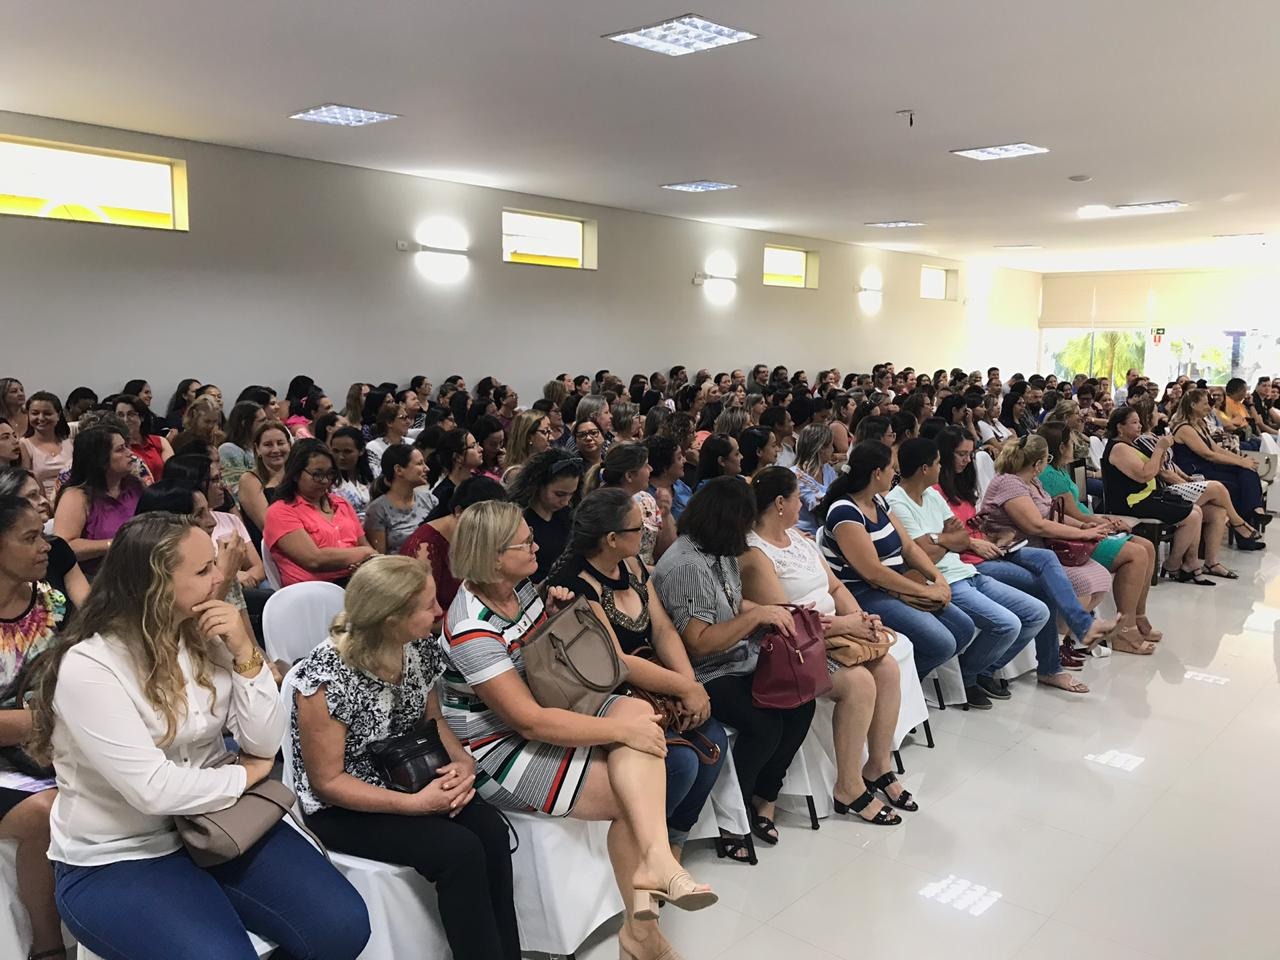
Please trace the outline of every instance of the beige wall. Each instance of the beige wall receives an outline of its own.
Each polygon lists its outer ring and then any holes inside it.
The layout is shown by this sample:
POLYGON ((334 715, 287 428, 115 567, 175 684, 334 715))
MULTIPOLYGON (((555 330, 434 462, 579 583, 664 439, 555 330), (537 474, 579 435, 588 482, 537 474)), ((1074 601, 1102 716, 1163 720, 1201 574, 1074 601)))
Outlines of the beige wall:
POLYGON ((230 399, 247 382, 284 386, 293 372, 307 372, 336 394, 354 379, 405 381, 419 371, 438 381, 453 371, 474 379, 488 372, 516 385, 526 396, 555 372, 647 371, 677 363, 721 369, 766 360, 796 368, 864 370, 880 359, 917 366, 1031 367, 1035 356, 1040 290, 1039 275, 668 218, 0 112, 0 132, 184 158, 188 165, 191 228, 188 234, 0 217, 0 317, 8 346, 0 376, 17 375, 32 389, 66 390, 83 383, 107 393, 133 377, 147 377, 162 396, 184 375, 219 384, 230 399), (499 223, 504 205, 574 215, 599 221, 599 270, 573 271, 501 263, 499 223), (430 215, 450 215, 465 224, 472 238, 469 276, 455 287, 429 284, 394 244, 430 215), (773 241, 819 250, 820 290, 765 288, 760 281, 763 243, 773 241), (713 307, 690 279, 712 252, 732 252, 739 265, 738 295, 730 308, 713 307), (961 270, 958 299, 933 303, 918 297, 919 267, 927 262, 961 270), (875 318, 860 313, 854 291, 869 265, 884 273, 883 307, 875 318))

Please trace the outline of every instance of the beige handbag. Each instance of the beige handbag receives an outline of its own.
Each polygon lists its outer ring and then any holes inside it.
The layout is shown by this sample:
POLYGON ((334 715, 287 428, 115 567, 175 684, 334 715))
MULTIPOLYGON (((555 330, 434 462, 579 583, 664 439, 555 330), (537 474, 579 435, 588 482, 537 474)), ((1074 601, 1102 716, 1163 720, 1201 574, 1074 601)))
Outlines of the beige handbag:
MULTIPOLYGON (((288 814, 301 831, 315 844, 327 859, 329 855, 321 840, 302 822, 294 810, 296 795, 281 782, 267 778, 248 788, 234 804, 221 810, 207 813, 174 817, 177 831, 193 862, 199 867, 206 868, 228 862, 245 853, 288 814)), ((232 754, 212 766, 217 767, 236 760, 232 754)))
POLYGON ((611 632, 598 618, 586 598, 578 597, 573 603, 550 617, 523 641, 522 647, 527 683, 536 701, 543 707, 564 709, 587 715, 596 715, 609 695, 627 680, 628 670, 621 660, 611 632))
POLYGON ((878 659, 888 652, 897 639, 896 633, 884 627, 876 630, 876 641, 871 641, 849 635, 826 636, 827 656, 844 667, 849 667, 871 662, 878 659))

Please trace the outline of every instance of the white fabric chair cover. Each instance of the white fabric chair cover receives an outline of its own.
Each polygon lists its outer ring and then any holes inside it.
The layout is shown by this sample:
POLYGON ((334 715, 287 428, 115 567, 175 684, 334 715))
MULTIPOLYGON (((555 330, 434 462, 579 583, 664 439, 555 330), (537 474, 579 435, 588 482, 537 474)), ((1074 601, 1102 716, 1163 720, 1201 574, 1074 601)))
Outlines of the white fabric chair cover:
POLYGON ((261 554, 264 566, 265 576, 270 587, 274 590, 280 590, 282 587, 282 579, 277 565, 270 551, 267 547, 265 543, 262 544, 261 554))
POLYGON ((26 911, 18 897, 16 869, 16 841, 0 841, 0 902, 4 905, 0 912, 0 957, 18 958, 27 956, 30 945, 31 932, 29 918, 26 911))
POLYGON ((940 707, 967 704, 967 697, 957 655, 938 667, 925 678, 922 684, 926 698, 931 704, 938 699, 936 680, 941 687, 942 702, 936 705, 940 707))
POLYGON ((1103 438, 1095 436, 1090 436, 1088 440, 1090 454, 1089 459, 1094 468, 1100 470, 1102 457, 1106 447, 1106 442, 1103 438))
POLYGON ((333 619, 343 609, 344 593, 342 588, 330 582, 316 581, 295 584, 276 591, 268 599, 263 609, 262 622, 267 656, 273 660, 279 659, 292 663, 305 656, 327 637, 333 619))
POLYGON ((995 468, 994 461, 989 453, 983 449, 975 452, 974 461, 977 483, 977 491, 979 502, 985 493, 987 487, 995 475, 995 468))
POLYGON ((1270 434, 1261 434, 1260 438, 1261 442, 1261 452, 1273 456, 1280 457, 1280 443, 1277 442, 1277 438, 1270 434))
POLYGON ((732 747, 737 735, 736 730, 726 727, 728 738, 728 749, 717 780, 696 824, 689 834, 689 840, 717 839, 721 830, 741 836, 750 834, 750 821, 739 789, 737 776, 732 754, 732 747))
POLYGON ((1034 639, 1026 645, 1007 665, 995 673, 996 678, 1011 681, 1035 670, 1038 665, 1034 639))

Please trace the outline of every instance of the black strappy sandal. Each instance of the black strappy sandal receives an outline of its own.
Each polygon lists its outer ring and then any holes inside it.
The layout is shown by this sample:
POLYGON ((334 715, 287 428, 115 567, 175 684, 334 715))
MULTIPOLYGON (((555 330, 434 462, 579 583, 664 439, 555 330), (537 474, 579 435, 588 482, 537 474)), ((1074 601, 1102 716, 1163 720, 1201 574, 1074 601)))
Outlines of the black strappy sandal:
POLYGON ((838 814, 855 814, 860 822, 876 825, 884 825, 888 826, 902 824, 902 817, 895 813, 887 806, 883 806, 872 819, 868 820, 860 815, 865 808, 876 799, 872 791, 867 791, 847 805, 833 797, 834 810, 838 814))
POLYGON ((716 838, 716 851, 718 857, 729 859, 735 862, 754 865, 758 862, 754 850, 754 846, 750 838, 722 832, 720 836, 716 838))
POLYGON ((761 814, 752 806, 752 832, 755 837, 769 845, 775 845, 780 841, 775 821, 761 814))
POLYGON ((1199 568, 1193 571, 1182 570, 1170 571, 1162 566, 1160 570, 1161 576, 1179 583, 1187 583, 1205 586, 1217 586, 1213 581, 1199 576, 1204 568, 1199 568))
POLYGON ((1235 571, 1231 570, 1220 563, 1216 563, 1202 568, 1204 573, 1209 576, 1227 580, 1236 580, 1240 577, 1235 571), (1220 570, 1224 572, 1214 572, 1220 570))
POLYGON ((887 793, 887 787, 898 782, 898 778, 893 772, 889 771, 876 780, 871 781, 864 778, 864 783, 868 791, 872 793, 879 791, 891 806, 910 812, 917 812, 920 808, 914 801, 911 793, 904 789, 896 800, 887 793))

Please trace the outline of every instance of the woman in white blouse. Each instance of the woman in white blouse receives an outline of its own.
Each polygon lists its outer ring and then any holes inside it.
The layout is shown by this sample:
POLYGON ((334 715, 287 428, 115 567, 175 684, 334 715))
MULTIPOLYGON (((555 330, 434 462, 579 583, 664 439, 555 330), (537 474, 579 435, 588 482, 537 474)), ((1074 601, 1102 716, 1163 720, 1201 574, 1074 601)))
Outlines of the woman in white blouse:
MULTIPOLYGON (((760 604, 786 603, 813 607, 822 617, 828 636, 847 635, 873 641, 877 630, 884 630, 877 617, 867 615, 829 567, 815 543, 796 529, 803 503, 796 474, 785 468, 770 466, 752 479, 758 512, 753 531, 748 534, 749 551, 740 559, 744 598, 760 604)), ((898 825, 902 818, 887 806, 914 812, 918 806, 892 773, 891 750, 901 699, 899 666, 894 656, 886 653, 868 662, 847 667, 827 657, 833 683, 829 698, 836 701, 832 725, 837 771, 833 802, 837 813, 853 813, 866 822, 878 825, 898 825), (866 763, 862 762, 864 745, 867 751, 866 763)), ((896 644, 909 644, 905 637, 896 635, 896 644)))
POLYGON ((239 858, 205 870, 195 865, 176 834, 173 817, 223 810, 269 773, 287 721, 272 676, 233 606, 213 599, 220 580, 211 539, 186 517, 150 513, 128 521, 118 532, 84 608, 44 661, 35 705, 33 755, 55 766, 60 797, 52 806, 50 858, 54 862, 57 901, 62 917, 77 939, 98 955, 125 960, 160 957, 206 960, 254 960, 248 929, 280 945, 279 956, 350 960, 360 953, 369 935, 368 914, 358 894, 298 832, 280 823, 239 858), (228 754, 223 729, 234 735, 241 752, 228 754))

